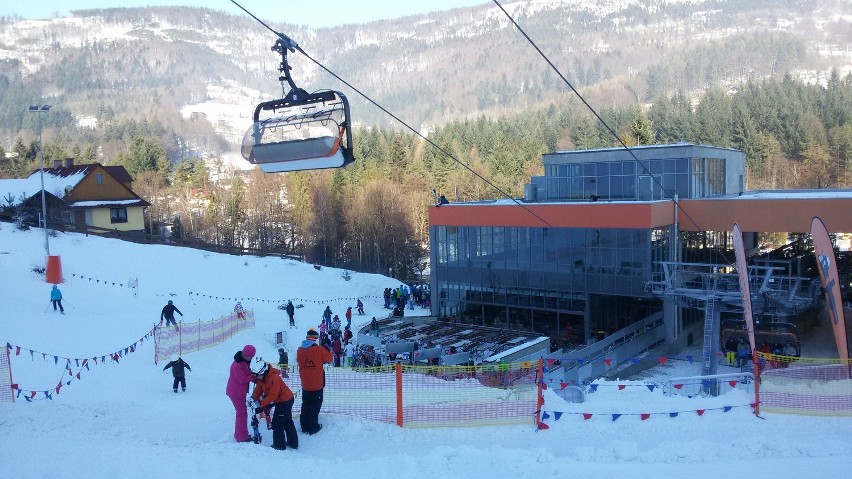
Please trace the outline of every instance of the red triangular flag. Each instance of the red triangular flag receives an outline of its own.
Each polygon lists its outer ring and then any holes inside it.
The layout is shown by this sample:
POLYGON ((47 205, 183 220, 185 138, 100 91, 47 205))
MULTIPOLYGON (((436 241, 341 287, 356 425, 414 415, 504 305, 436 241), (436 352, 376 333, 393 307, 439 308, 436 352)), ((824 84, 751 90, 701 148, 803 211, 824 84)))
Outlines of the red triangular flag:
POLYGON ((736 380, 731 380, 730 382, 729 380, 729 385, 733 388, 737 387, 736 386, 737 382, 736 380))
POLYGON ((620 390, 621 390, 625 389, 626 385, 620 384, 618 386, 619 391, 620 390))
POLYGON ((554 360, 555 359, 548 359, 547 362, 548 366, 551 367, 553 366, 554 360))
POLYGON ((538 429, 540 430, 544 430, 549 429, 549 426, 546 424, 542 422, 539 422, 538 425, 538 429))
POLYGON ((612 362, 612 360, 610 359, 605 359, 603 360, 606 366, 611 366, 612 362))
POLYGON ((696 411, 698 415, 699 416, 703 416, 703 415, 705 411, 706 410, 701 409, 696 411))
POLYGON ((678 389, 682 389, 684 385, 682 384, 676 384, 675 383, 674 388, 680 390, 678 389))
POLYGON ((640 414, 641 421, 642 419, 643 421, 649 419, 650 415, 650 414, 647 413, 644 413, 640 414))
POLYGON ((659 364, 664 365, 667 361, 667 357, 660 357, 658 360, 659 364))
POLYGON ((582 413, 584 420, 588 420, 592 418, 593 414, 589 413, 582 413))
POLYGON ((568 384, 564 382, 560 382, 560 388, 561 390, 565 389, 568 385, 568 384))

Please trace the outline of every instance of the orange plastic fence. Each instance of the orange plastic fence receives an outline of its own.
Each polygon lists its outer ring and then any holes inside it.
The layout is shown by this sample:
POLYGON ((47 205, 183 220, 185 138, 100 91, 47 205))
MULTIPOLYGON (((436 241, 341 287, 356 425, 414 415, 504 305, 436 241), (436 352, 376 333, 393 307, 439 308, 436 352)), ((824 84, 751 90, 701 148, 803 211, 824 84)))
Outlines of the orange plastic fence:
MULTIPOLYGON (((337 414, 354 416, 411 428, 420 427, 476 426, 510 424, 536 424, 539 384, 537 373, 540 364, 536 362, 471 366, 417 366, 398 364, 367 368, 327 367, 323 402, 321 414, 337 414)), ((294 392, 300 392, 301 388, 297 366, 281 367, 283 379, 294 392)), ((294 405, 294 414, 301 411, 301 402, 297 399, 294 405)))
POLYGON ((764 411, 808 415, 837 416, 852 416, 852 362, 848 359, 804 358, 758 353, 758 361, 760 368, 760 403, 764 411))

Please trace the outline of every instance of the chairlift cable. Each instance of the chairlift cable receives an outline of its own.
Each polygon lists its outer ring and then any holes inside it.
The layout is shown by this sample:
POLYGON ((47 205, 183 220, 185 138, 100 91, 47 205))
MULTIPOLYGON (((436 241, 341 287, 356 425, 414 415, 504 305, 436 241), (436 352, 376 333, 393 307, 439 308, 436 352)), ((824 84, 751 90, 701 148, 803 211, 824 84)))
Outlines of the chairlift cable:
POLYGON ((605 128, 630 155, 646 174, 657 184, 667 197, 671 199, 680 212, 689 219, 695 227, 701 230, 701 227, 697 223, 680 205, 678 200, 668 194, 668 191, 661 183, 636 156, 630 147, 627 146, 624 142, 562 73, 558 68, 539 47, 497 0, 492 0, 495 5, 504 13, 509 20, 559 77, 572 91, 605 128))
POLYGON ((293 51, 297 51, 330 75, 357 93, 371 104, 397 121, 403 126, 417 136, 421 138, 437 150, 454 161, 490 186, 499 193, 519 206, 550 228, 554 228, 554 226, 496 185, 478 173, 442 147, 422 134, 403 120, 331 70, 310 55, 295 42, 288 37, 276 31, 252 14, 238 3, 234 0, 229 0, 234 4, 277 36, 278 38, 287 43, 287 47, 293 51))

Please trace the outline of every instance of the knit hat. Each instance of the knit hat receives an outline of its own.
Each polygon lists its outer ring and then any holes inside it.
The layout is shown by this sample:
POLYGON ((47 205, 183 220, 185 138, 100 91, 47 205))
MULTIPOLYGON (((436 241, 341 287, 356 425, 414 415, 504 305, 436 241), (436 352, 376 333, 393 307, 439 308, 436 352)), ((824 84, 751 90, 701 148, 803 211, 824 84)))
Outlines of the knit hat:
POLYGON ((246 345, 243 349, 242 351, 242 355, 247 359, 251 359, 255 356, 256 352, 256 348, 252 345, 246 345))
POLYGON ((316 340, 319 336, 316 330, 312 327, 308 330, 308 331, 306 335, 306 339, 312 340, 316 340))

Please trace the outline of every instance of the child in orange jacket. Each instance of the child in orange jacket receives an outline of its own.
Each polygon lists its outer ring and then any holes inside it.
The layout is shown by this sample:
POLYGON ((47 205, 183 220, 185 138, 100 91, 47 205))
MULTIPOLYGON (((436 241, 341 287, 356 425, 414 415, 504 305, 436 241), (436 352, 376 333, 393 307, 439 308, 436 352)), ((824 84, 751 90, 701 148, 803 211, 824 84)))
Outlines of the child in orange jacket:
POLYGON ((292 410, 294 399, 294 394, 284 382, 278 369, 264 364, 259 371, 253 374, 256 383, 251 397, 260 404, 255 414, 265 411, 269 413, 270 409, 274 408, 271 414, 272 420, 273 441, 272 448, 279 450, 286 450, 288 446, 292 449, 298 449, 298 435, 293 421, 292 410))

